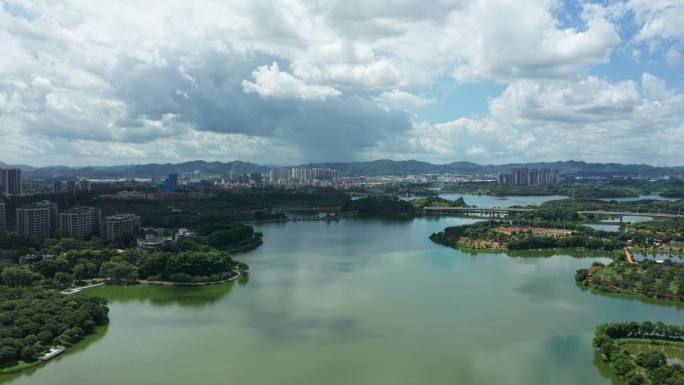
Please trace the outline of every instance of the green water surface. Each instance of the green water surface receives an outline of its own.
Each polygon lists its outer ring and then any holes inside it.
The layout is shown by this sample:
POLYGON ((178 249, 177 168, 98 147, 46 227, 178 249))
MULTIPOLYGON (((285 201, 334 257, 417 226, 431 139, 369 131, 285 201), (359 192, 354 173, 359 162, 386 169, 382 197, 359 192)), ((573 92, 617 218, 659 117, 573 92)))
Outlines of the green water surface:
POLYGON ((660 320, 666 323, 684 323, 682 308, 627 298, 598 295, 579 289, 574 282, 574 271, 601 257, 577 258, 587 253, 521 253, 515 256, 491 253, 471 254, 431 243, 427 235, 450 225, 464 223, 470 219, 428 217, 402 221, 348 219, 337 222, 303 222, 257 226, 264 234, 264 245, 239 257, 251 266, 250 280, 200 288, 138 287, 108 287, 92 289, 87 292, 109 298, 111 325, 51 362, 18 375, 0 377, 0 383, 54 385, 208 385, 229 384, 252 385, 317 385, 356 384, 377 385, 424 384, 531 385, 612 384, 605 367, 598 362, 591 346, 592 332, 598 323, 622 320, 660 320))

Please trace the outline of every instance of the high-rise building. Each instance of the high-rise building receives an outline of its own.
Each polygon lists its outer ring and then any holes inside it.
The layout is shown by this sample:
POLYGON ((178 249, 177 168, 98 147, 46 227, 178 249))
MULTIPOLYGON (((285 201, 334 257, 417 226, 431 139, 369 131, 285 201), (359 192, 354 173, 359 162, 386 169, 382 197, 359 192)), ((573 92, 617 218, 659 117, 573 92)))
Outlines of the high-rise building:
POLYGON ((52 192, 55 194, 63 193, 64 189, 63 181, 59 180, 53 182, 53 185, 52 192))
POLYGON ((511 170, 511 174, 499 174, 497 180, 499 184, 512 185, 519 185, 523 186, 532 185, 557 184, 560 180, 559 173, 557 170, 553 171, 549 169, 540 169, 542 170, 523 168, 516 168, 511 170))
POLYGON ((286 168, 281 168, 277 169, 273 169, 269 171, 269 180, 271 184, 280 185, 287 184, 290 179, 290 169, 286 168))
POLYGON ((4 232, 5 231, 7 230, 6 208, 6 206, 4 202, 0 202, 0 231, 4 232))
POLYGON ((101 236, 102 240, 107 242, 109 241, 120 240, 133 235, 140 230, 140 217, 134 214, 117 214, 115 215, 106 217, 102 220, 101 229, 101 236))
POLYGON ((63 234, 70 237, 83 240, 88 239, 91 235, 95 234, 99 231, 100 221, 100 209, 89 207, 77 207, 67 211, 59 213, 59 231, 63 234))
POLYGON ((58 213, 58 209, 56 204, 48 201, 43 201, 27 206, 16 209, 16 230, 18 234, 26 235, 40 242, 53 235, 57 227, 58 213))
POLYGON ((22 193, 22 173, 21 169, 17 168, 6 168, 4 169, 0 169, 0 194, 11 195, 18 195, 22 193))
POLYGON ((302 184, 307 185, 315 182, 312 180, 325 179, 334 179, 337 175, 337 171, 333 169, 315 168, 281 168, 277 169, 273 169, 269 171, 269 182, 274 185, 295 184, 302 184))
POLYGON ((254 186, 261 186, 262 184, 262 175, 259 173, 253 173, 249 174, 249 183, 254 186))
POLYGON ((69 180, 68 182, 67 180, 67 192, 73 194, 77 192, 78 190, 78 186, 77 181, 73 180, 69 180))
POLYGON ((175 192, 177 190, 178 186, 178 175, 176 174, 168 174, 170 175, 166 178, 165 178, 161 186, 161 191, 167 193, 175 192))
POLYGON ((89 180, 84 179, 79 181, 79 185, 78 187, 80 191, 91 191, 91 181, 89 180))

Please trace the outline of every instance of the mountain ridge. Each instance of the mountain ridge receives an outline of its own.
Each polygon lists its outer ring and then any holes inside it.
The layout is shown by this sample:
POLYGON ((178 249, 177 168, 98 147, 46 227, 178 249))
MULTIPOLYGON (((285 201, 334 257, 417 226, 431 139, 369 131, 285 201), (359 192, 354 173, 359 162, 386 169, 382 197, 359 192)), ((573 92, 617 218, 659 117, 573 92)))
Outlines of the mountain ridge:
MULTIPOLYGON (((360 162, 329 162, 300 164, 285 167, 316 167, 337 169, 340 176, 357 176, 443 174, 491 176, 517 168, 547 168, 559 171, 560 175, 585 177, 594 176, 608 177, 612 176, 631 177, 657 177, 667 175, 684 175, 684 166, 661 167, 644 164, 595 163, 573 160, 567 161, 495 164, 481 164, 465 161, 459 161, 443 164, 435 164, 423 161, 409 160, 398 161, 386 159, 360 162)), ((164 176, 173 173, 183 174, 198 171, 203 175, 219 176, 234 173, 263 173, 274 167, 236 160, 228 162, 195 160, 179 163, 157 163, 105 166, 70 167, 64 166, 33 167, 24 165, 11 166, 0 161, 0 167, 21 167, 26 177, 37 179, 73 178, 79 177, 94 178, 151 178, 164 176)))

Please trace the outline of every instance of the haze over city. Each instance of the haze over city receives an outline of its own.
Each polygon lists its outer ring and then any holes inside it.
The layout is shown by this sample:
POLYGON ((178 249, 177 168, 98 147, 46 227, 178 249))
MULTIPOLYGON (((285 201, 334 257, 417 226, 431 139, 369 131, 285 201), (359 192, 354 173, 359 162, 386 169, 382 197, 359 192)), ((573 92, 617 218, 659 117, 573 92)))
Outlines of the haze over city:
POLYGON ((684 30, 681 26, 684 7, 681 1, 553 1, 549 0, 397 2, 371 1, 207 1, 199 5, 184 1, 5 1, 0 2, 0 126, 2 162, 18 164, 71 166, 237 159, 265 164, 297 164, 306 162, 411 159, 441 163, 463 160, 487 163, 569 160, 680 165, 684 136, 684 30))

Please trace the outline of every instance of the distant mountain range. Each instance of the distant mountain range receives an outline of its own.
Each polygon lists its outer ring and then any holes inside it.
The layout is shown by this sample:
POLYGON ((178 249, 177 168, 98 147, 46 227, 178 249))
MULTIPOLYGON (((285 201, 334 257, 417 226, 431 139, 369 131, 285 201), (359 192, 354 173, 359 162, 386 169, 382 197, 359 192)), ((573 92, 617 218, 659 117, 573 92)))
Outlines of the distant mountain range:
MULTIPOLYGON (((519 167, 536 168, 547 168, 559 171, 562 176, 593 176, 608 177, 612 176, 631 177, 656 177, 668 175, 684 175, 684 167, 658 167, 642 164, 590 163, 579 161, 568 161, 506 164, 498 165, 482 165, 464 161, 445 164, 435 164, 412 160, 403 161, 383 160, 362 162, 310 163, 291 167, 316 167, 337 169, 340 176, 414 175, 421 174, 445 174, 491 176, 519 167)), ((107 166, 78 167, 54 166, 37 168, 23 165, 12 165, 22 168, 26 177, 35 179, 70 178, 82 177, 93 178, 115 178, 126 177, 149 178, 165 176, 171 173, 191 173, 197 170, 203 175, 208 176, 226 175, 230 173, 263 173, 274 167, 239 161, 223 162, 209 162, 198 160, 188 162, 178 163, 107 166)), ((6 163, 0 162, 0 167, 8 167, 6 163)))

